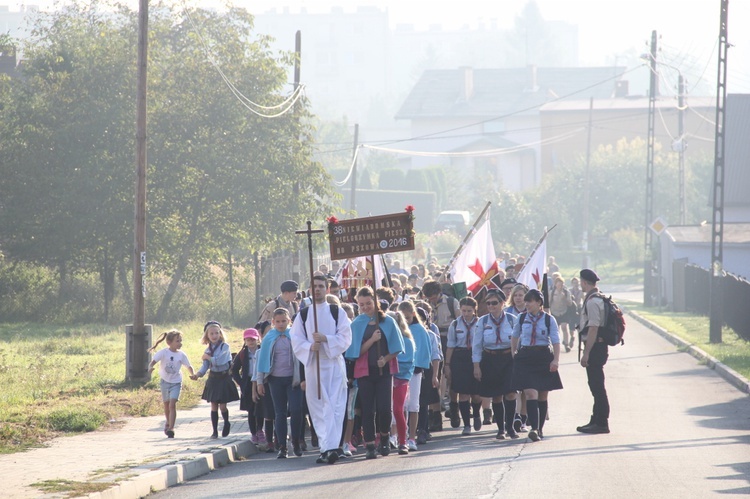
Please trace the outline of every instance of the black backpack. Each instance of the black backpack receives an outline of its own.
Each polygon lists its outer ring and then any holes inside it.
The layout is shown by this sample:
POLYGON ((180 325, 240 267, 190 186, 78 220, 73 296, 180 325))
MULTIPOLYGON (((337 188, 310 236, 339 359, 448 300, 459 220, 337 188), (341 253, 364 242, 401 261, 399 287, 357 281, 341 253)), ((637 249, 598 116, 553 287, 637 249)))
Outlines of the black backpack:
MULTIPOLYGON (((549 334, 550 328, 550 319, 551 315, 545 312, 545 323, 547 330, 548 334, 549 334)), ((528 312, 524 312, 520 314, 519 319, 519 324, 521 328, 524 323, 527 313, 528 312)))
MULTIPOLYGON (((299 311, 302 322, 303 329, 307 338, 309 339, 306 327, 306 321, 309 313, 310 307, 306 307, 299 311)), ((330 310, 336 326, 338 325, 339 311, 339 307, 334 304, 329 304, 330 310)))

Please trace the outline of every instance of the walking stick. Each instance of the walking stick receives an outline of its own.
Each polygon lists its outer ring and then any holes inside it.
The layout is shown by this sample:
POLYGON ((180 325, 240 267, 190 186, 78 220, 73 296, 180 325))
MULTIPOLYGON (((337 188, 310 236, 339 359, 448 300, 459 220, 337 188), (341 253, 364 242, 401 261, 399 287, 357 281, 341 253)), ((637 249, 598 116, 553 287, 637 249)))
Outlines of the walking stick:
MULTIPOLYGON (((312 222, 307 220, 307 230, 295 231, 295 234, 307 234, 308 244, 308 249, 310 272, 310 283, 312 296, 311 307, 313 312, 314 328, 314 332, 319 332, 318 328, 317 311, 315 297, 313 279, 313 264, 312 241, 312 234, 317 233, 323 233, 325 230, 311 230, 312 222)), ((320 354, 319 349, 315 351, 317 380, 317 391, 318 399, 321 399, 320 363, 320 354)))

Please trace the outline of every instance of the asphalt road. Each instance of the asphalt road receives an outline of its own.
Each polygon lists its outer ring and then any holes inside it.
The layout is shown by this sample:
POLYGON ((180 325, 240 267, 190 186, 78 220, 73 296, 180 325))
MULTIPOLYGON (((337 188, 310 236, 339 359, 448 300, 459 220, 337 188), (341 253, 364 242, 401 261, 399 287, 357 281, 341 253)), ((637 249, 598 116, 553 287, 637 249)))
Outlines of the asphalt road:
POLYGON ((588 422, 592 400, 586 382, 584 369, 577 364, 574 352, 561 355, 561 375, 565 388, 550 395, 550 420, 545 424, 545 440, 533 444, 526 439, 495 441, 493 427, 463 438, 456 429, 434 434, 436 439, 407 456, 394 455, 365 462, 363 452, 332 466, 315 464, 316 453, 309 452, 301 458, 277 460, 273 454, 261 454, 152 497, 201 498, 230 496, 288 497, 298 492, 307 497, 392 497, 403 494, 424 497, 524 497, 697 498, 732 495, 750 496, 750 398, 653 332, 630 319, 625 346, 610 348, 610 360, 605 370, 612 411, 609 435, 579 435, 574 427, 588 422))

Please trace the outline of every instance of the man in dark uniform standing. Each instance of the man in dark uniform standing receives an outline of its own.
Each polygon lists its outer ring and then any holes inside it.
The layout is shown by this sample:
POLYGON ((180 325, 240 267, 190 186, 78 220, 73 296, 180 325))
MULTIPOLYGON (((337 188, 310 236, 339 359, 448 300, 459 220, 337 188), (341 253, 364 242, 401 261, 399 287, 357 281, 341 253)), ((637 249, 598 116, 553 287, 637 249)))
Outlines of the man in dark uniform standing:
POLYGON ((580 363, 586 370, 589 387, 594 399, 592 415, 588 424, 577 427, 577 431, 584 433, 597 434, 610 432, 608 422, 610 408, 605 385, 605 377, 603 368, 608 358, 608 346, 598 334, 600 327, 604 325, 604 304, 597 286, 599 279, 598 275, 591 269, 582 269, 580 275, 581 287, 585 294, 584 303, 579 324, 580 338, 584 345, 580 363))

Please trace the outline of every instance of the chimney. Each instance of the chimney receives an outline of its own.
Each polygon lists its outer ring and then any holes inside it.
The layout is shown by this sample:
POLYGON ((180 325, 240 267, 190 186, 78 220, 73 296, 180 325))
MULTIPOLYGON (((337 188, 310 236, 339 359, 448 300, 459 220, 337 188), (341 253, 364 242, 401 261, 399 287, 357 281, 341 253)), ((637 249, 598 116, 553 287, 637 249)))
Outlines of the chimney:
POLYGON ((459 68, 460 79, 460 91, 458 101, 461 102, 468 102, 472 98, 474 89, 473 78, 473 67, 464 66, 459 68))
POLYGON ((527 65, 526 72, 526 80, 527 85, 523 92, 537 92, 539 89, 537 78, 537 65, 531 64, 527 65))

